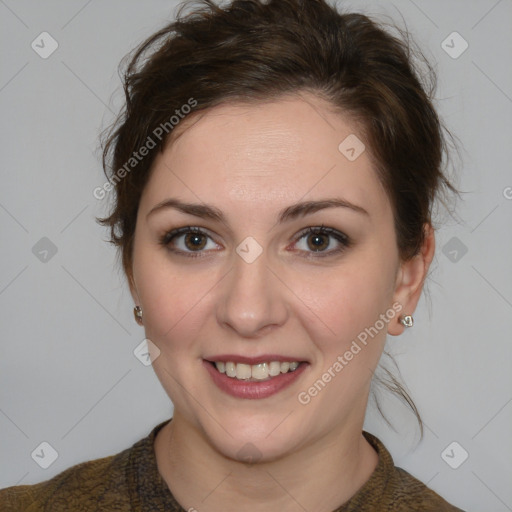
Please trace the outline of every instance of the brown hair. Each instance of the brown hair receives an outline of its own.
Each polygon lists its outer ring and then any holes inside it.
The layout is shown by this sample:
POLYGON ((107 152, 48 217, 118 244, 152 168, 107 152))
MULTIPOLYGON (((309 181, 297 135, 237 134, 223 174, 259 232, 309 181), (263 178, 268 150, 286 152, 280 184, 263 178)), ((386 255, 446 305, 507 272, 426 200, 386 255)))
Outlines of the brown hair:
MULTIPOLYGON (((133 240, 140 196, 148 179, 157 150, 162 150, 172 132, 171 116, 182 118, 186 105, 194 105, 193 112, 199 112, 225 102, 250 102, 277 99, 282 95, 309 91, 326 100, 336 109, 356 120, 363 139, 373 159, 377 174, 389 196, 393 210, 399 253, 404 261, 418 253, 424 241, 424 223, 431 223, 432 205, 442 190, 457 192, 443 172, 443 164, 447 146, 443 128, 432 104, 436 75, 419 53, 425 76, 423 85, 413 62, 413 55, 408 37, 396 37, 365 15, 354 13, 340 13, 324 0, 235 0, 222 8, 209 0, 202 0, 187 14, 185 8, 195 6, 191 1, 183 5, 176 19, 141 44, 131 57, 124 73, 125 108, 107 135, 103 148, 104 172, 115 185, 115 202, 110 215, 98 221, 110 227, 111 242, 121 249, 124 272, 131 278, 133 240), (127 170, 126 164, 140 148, 147 146, 150 139, 155 147, 127 170), (121 180, 115 170, 126 170, 121 180)), ((408 394, 399 385, 398 393, 410 404, 408 394)))

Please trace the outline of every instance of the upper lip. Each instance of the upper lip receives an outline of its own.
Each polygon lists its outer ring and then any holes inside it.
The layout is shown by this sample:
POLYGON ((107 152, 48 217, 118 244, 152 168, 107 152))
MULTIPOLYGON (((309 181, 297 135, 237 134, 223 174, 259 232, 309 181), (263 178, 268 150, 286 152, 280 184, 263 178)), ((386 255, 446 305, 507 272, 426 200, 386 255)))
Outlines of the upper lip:
POLYGON ((265 354, 260 356, 254 357, 249 357, 240 355, 230 354, 225 355, 221 355, 206 357, 205 360, 212 362, 231 362, 242 363, 250 365, 254 365, 262 363, 275 361, 284 362, 305 362, 305 360, 298 358, 294 356, 286 356, 274 354, 265 354))

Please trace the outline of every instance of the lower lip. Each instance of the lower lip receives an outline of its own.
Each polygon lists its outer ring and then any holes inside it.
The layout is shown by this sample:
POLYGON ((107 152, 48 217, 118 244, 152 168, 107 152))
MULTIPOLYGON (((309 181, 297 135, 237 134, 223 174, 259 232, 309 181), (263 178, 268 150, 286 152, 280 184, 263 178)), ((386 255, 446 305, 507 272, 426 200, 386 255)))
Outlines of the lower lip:
POLYGON ((268 380, 260 382, 249 382, 229 377, 225 374, 219 372, 209 361, 202 361, 217 387, 226 393, 237 398, 252 399, 261 399, 269 397, 281 391, 292 384, 302 373, 308 365, 307 363, 301 363, 297 369, 292 372, 283 373, 268 380))

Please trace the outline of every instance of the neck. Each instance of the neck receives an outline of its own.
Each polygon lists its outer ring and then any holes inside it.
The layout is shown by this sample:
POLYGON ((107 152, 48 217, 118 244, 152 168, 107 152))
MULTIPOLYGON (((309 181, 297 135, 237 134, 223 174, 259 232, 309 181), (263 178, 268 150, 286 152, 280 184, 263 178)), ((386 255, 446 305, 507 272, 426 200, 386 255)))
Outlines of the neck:
POLYGON ((199 510, 203 512, 232 512, 242 510, 249 512, 276 510, 284 512, 296 512, 313 509, 318 512, 331 512, 350 499, 369 478, 378 463, 378 456, 362 435, 362 427, 341 429, 277 460, 252 464, 238 462, 224 456, 208 443, 201 431, 189 423, 176 412, 172 421, 160 430, 155 441, 155 450, 159 471, 175 498, 185 510, 199 510))

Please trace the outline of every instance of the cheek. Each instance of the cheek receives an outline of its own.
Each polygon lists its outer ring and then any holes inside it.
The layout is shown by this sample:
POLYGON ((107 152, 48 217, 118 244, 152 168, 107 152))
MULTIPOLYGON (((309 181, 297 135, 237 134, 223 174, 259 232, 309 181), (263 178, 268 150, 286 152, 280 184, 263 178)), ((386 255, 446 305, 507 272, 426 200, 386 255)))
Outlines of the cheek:
POLYGON ((159 274, 154 272, 151 276, 147 276, 144 285, 144 321, 148 337, 153 338, 159 343, 168 345, 172 340, 180 340, 180 347, 185 348, 189 340, 195 338, 195 331, 199 329, 198 317, 202 310, 200 289, 204 292, 200 283, 196 283, 193 278, 180 278, 174 274, 165 273, 159 274))
POLYGON ((350 349, 352 342, 358 339, 366 349, 357 356, 360 361, 367 357, 372 360, 378 360, 387 331, 387 323, 393 319, 389 311, 394 281, 393 258, 383 259, 383 251, 369 250, 355 254, 336 270, 326 275, 310 276, 306 279, 302 278, 302 284, 299 294, 311 311, 315 313, 314 321, 304 322, 305 329, 309 330, 310 336, 326 359, 323 364, 328 366, 341 354, 350 349), (364 342, 373 340, 377 342, 365 346, 364 342), (388 322, 380 320, 383 313, 388 322))
POLYGON ((143 308, 143 314, 146 336, 158 346, 161 350, 174 351, 187 348, 188 340, 195 338, 195 330, 199 328, 197 317, 201 310, 201 298, 210 287, 204 280, 204 274, 192 272, 184 266, 172 265, 165 254, 165 250, 150 248, 150 241, 142 241, 134 250, 134 273, 138 292, 143 308), (179 344, 169 342, 173 340, 179 340, 179 344))
POLYGON ((146 337, 154 343, 159 350, 158 356, 153 362, 153 370, 176 408, 182 411, 194 410, 194 403, 190 401, 190 396, 196 396, 200 393, 195 390, 197 384, 193 376, 200 374, 201 354, 197 340, 202 338, 204 320, 209 316, 207 297, 202 298, 210 286, 205 286, 195 274, 190 272, 171 270, 172 266, 163 264, 144 265, 141 261, 142 302, 144 306, 144 327, 146 337), (183 391, 184 388, 190 391, 191 395, 183 391))
POLYGON ((388 323, 393 321, 396 314, 390 304, 393 277, 392 258, 387 261, 382 260, 382 251, 368 251, 365 255, 361 254, 357 259, 357 263, 349 263, 330 274, 324 285, 320 287, 311 279, 308 286, 303 286, 303 294, 309 289, 308 304, 316 314, 317 319, 313 322, 303 322, 303 326, 308 332, 309 337, 315 345, 319 362, 298 399, 310 401, 315 411, 311 416, 322 415, 326 422, 333 425, 339 423, 340 416, 358 408, 365 402, 371 380, 382 353, 386 337, 388 323))

